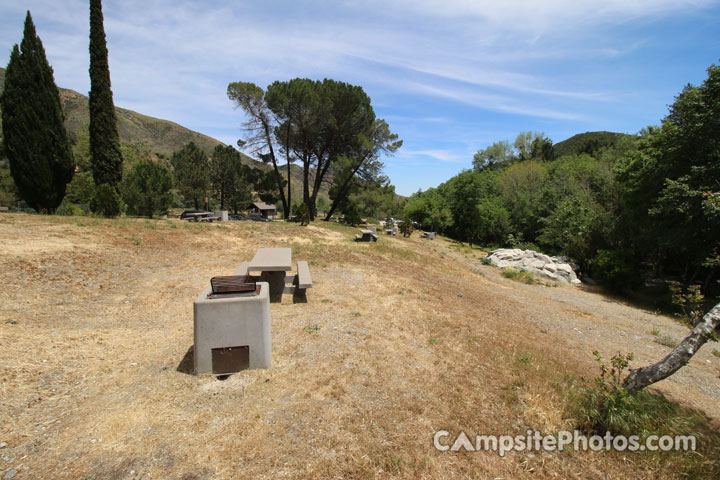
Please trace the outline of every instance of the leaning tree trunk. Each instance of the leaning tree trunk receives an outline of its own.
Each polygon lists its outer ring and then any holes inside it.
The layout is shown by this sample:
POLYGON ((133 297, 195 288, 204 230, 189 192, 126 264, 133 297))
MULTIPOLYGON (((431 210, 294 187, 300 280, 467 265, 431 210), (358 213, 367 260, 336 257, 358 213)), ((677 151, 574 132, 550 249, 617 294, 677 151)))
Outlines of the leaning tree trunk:
POLYGON ((638 391, 650 385, 668 377, 687 364, 694 354, 710 339, 720 327, 720 303, 714 306, 680 343, 676 348, 661 361, 649 366, 630 370, 630 373, 623 383, 623 387, 630 393, 638 391))

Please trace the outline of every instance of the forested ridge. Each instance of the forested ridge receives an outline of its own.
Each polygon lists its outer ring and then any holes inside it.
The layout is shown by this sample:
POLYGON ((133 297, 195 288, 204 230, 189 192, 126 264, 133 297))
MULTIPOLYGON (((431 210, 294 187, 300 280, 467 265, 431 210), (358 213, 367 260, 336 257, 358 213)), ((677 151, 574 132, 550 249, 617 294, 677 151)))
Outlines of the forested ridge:
POLYGON ((699 285, 703 292, 717 294, 716 272, 719 264, 720 230, 720 67, 712 65, 702 85, 685 87, 677 97, 659 126, 646 127, 636 136, 607 132, 587 132, 554 145, 539 132, 520 133, 514 142, 499 141, 474 155, 473 169, 465 170, 441 185, 411 195, 405 208, 406 215, 414 221, 467 243, 535 249, 568 256, 579 264, 584 274, 616 290, 638 287, 650 278, 662 278, 699 285))

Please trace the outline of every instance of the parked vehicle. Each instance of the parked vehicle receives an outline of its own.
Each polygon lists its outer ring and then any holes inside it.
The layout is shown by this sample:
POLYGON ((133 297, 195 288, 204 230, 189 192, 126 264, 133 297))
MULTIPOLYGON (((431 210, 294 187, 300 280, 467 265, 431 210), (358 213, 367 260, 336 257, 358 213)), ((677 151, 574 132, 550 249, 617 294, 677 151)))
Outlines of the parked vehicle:
POLYGON ((231 220, 242 221, 247 219, 245 216, 237 214, 230 214, 232 215, 228 215, 228 219, 231 220))
POLYGON ((272 221, 270 219, 259 214, 251 214, 248 216, 248 220, 255 221, 268 222, 272 221))

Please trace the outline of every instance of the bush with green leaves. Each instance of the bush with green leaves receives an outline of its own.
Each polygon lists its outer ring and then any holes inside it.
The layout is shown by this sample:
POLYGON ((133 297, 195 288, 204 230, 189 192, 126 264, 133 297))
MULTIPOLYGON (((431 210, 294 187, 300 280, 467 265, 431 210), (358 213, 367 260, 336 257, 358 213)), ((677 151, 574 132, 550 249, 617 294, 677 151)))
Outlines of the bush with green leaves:
POLYGON ((307 226, 310 222, 310 211, 306 203, 302 203, 294 208, 294 213, 296 217, 296 221, 300 222, 301 226, 307 226))
POLYGON ((577 417, 578 428, 587 434, 604 434, 607 430, 618 435, 629 435, 638 434, 638 418, 636 418, 633 406, 634 398, 623 389, 622 384, 624 375, 634 357, 632 353, 628 354, 618 353, 611 358, 609 366, 605 364, 598 351, 592 352, 600 366, 602 373, 591 382, 584 384, 578 397, 575 401, 573 414, 577 417))
POLYGON ((88 171, 80 171, 75 174, 72 180, 67 186, 66 199, 74 203, 89 204, 96 187, 92 176, 92 172, 88 171))
POLYGON ((689 285, 685 292, 679 282, 670 282, 669 289, 672 295, 672 303, 681 309, 681 317, 684 322, 693 327, 701 321, 705 313, 704 306, 705 297, 701 292, 701 285, 689 285))
POLYGON ((80 216, 85 215, 85 211, 78 206, 70 202, 66 198, 56 210, 56 215, 67 216, 80 216))
POLYGON ((96 188, 90 203, 91 212, 110 218, 119 216, 122 210, 123 203, 121 197, 114 186, 106 183, 101 185, 96 188))
POLYGON ((357 226, 362 220, 359 212, 357 208, 354 204, 349 202, 344 211, 344 222, 353 226, 357 226))
POLYGON ((173 186, 171 171, 165 166, 148 159, 141 159, 126 176, 122 184, 122 196, 128 207, 129 212, 152 218, 155 215, 166 214, 172 203, 173 199, 171 190, 173 186))
POLYGON ((403 234, 403 237, 410 237, 413 231, 413 226, 412 221, 409 216, 406 216, 398 226, 399 227, 399 231, 403 234))
MULTIPOLYGON (((601 374, 592 381, 583 380, 572 392, 566 413, 575 423, 577 429, 588 435, 605 435, 608 431, 614 436, 638 436, 641 446, 650 435, 691 435, 697 437, 697 450, 691 455, 684 451, 664 452, 657 459, 667 470, 680 473, 682 478, 718 478, 720 468, 717 453, 720 443, 720 434, 708 421, 707 417, 701 412, 685 408, 667 399, 661 394, 645 390, 629 393, 621 386, 634 354, 615 354, 607 366, 598 352, 593 352, 601 368, 601 374)), ((640 455, 658 456, 658 452, 646 452, 640 455)))

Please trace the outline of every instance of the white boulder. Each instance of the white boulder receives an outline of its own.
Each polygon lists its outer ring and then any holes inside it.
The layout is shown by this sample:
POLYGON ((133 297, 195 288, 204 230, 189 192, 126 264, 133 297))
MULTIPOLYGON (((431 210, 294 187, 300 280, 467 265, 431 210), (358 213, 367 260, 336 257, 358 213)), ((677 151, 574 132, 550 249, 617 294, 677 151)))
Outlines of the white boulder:
POLYGON ((488 254, 487 259, 494 265, 500 268, 506 268, 511 267, 547 276, 551 278, 575 284, 581 283, 576 274, 577 265, 571 262, 566 257, 552 257, 531 250, 509 249, 497 249, 488 254))

